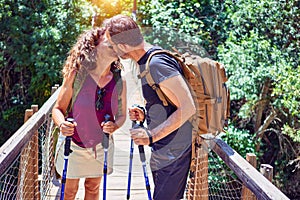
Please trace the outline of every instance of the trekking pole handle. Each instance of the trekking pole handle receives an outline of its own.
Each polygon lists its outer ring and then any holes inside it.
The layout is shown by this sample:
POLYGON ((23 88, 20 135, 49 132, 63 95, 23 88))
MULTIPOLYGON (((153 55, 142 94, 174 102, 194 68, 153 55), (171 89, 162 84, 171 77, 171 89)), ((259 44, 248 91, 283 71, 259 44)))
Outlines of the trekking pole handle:
MULTIPOLYGON (((143 162, 147 161, 146 160, 145 156, 144 147, 143 145, 138 145, 139 152, 140 156, 140 160, 143 162)), ((143 123, 142 123, 139 121, 133 121, 133 129, 142 128, 143 128, 143 123)), ((142 110, 144 115, 145 115, 145 112, 144 108, 136 104, 135 104, 131 107, 136 107, 141 109, 142 110)))
MULTIPOLYGON (((103 146, 104 148, 108 148, 109 140, 109 133, 102 132, 104 133, 103 142, 103 146)), ((105 120, 104 121, 105 123, 109 121, 110 117, 109 113, 108 115, 107 113, 104 117, 105 120)))
POLYGON ((153 145, 153 138, 151 134, 147 128, 145 128, 144 127, 144 124, 143 126, 146 117, 145 114, 146 113, 145 108, 137 104, 135 104, 131 107, 136 108, 140 108, 138 109, 142 110, 143 114, 144 114, 144 118, 143 121, 133 121, 132 129, 133 128, 142 128, 146 129, 145 130, 149 138, 149 146, 152 147, 153 145))
MULTIPOLYGON (((71 146, 71 142, 72 138, 71 136, 67 136, 66 139, 64 149, 64 156, 69 156, 72 151, 70 147, 71 146)), ((73 118, 68 118, 65 120, 73 124, 75 121, 73 118)))
POLYGON ((146 116, 145 117, 146 112, 144 107, 137 104, 133 104, 132 107, 133 108, 137 108, 141 110, 143 112, 144 118, 142 121, 133 121, 138 124, 140 125, 137 127, 144 127, 143 124, 145 120, 146 116))

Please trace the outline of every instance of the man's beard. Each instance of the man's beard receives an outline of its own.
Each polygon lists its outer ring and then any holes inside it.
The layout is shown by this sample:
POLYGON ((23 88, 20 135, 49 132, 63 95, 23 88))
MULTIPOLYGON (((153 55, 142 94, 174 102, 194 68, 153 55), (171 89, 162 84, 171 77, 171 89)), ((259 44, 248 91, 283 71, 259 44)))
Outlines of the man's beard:
POLYGON ((122 59, 127 59, 131 58, 129 53, 126 53, 121 50, 118 48, 118 53, 117 51, 118 56, 122 59))
POLYGON ((123 59, 127 59, 131 58, 129 54, 127 53, 125 53, 120 56, 119 57, 123 59))

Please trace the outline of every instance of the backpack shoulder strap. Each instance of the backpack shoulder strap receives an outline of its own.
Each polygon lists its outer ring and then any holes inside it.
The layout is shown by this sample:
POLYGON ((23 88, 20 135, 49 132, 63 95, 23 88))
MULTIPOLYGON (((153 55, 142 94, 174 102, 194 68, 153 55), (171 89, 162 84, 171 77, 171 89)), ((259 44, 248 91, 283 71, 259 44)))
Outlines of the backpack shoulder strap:
MULTIPOLYGON (((66 115, 69 113, 73 106, 80 91, 85 80, 87 75, 86 71, 82 72, 77 72, 74 79, 73 86, 73 93, 71 101, 68 106, 66 113, 66 115)), ((113 71, 113 77, 116 83, 117 90, 118 94, 118 111, 116 115, 116 117, 122 113, 122 100, 121 96, 123 88, 123 84, 120 72, 120 70, 118 70, 113 71)))
POLYGON ((122 95, 123 85, 123 81, 121 77, 121 70, 119 69, 117 69, 113 71, 113 77, 116 83, 117 90, 118 94, 118 110, 116 115, 116 119, 120 114, 121 116, 122 110, 122 95))
POLYGON ((150 66, 149 68, 150 61, 154 55, 159 54, 166 54, 171 57, 175 58, 178 62, 182 63, 182 59, 181 61, 178 56, 176 56, 172 53, 166 50, 158 50, 151 53, 148 58, 145 65, 145 70, 138 75, 138 78, 142 78, 145 77, 147 82, 153 90, 155 90, 159 98, 163 103, 164 106, 167 106, 169 101, 172 105, 172 103, 165 95, 160 88, 155 82, 152 77, 150 71, 150 66))
POLYGON ((68 106, 66 113, 66 115, 69 113, 73 106, 79 93, 86 78, 87 74, 83 72, 76 72, 76 73, 73 84, 73 91, 72 98, 68 106))

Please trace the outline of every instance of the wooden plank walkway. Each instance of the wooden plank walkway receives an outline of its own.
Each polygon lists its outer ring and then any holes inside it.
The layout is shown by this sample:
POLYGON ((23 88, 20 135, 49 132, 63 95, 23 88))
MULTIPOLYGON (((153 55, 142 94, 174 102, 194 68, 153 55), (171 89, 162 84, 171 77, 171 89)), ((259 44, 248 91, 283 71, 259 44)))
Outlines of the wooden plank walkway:
MULTIPOLYGON (((107 200, 119 200, 126 199, 127 191, 128 174, 129 166, 130 144, 130 136, 128 131, 131 127, 131 122, 128 118, 125 123, 114 135, 115 147, 114 162, 113 173, 107 177, 107 200)), ((135 145, 134 148, 133 164, 132 169, 131 190, 131 194, 130 199, 135 200, 143 200, 147 199, 147 192, 145 186, 145 181, 141 162, 139 157, 137 145, 135 145)), ((138 85, 133 77, 133 73, 128 69, 131 67, 125 66, 124 76, 125 76, 127 83, 127 105, 130 106, 136 103, 142 103, 139 84, 138 85)), ((60 191, 60 182, 57 180, 53 180, 52 188, 49 195, 46 199, 53 200, 59 199, 60 191)), ((147 146, 145 146, 145 151, 147 162, 147 170, 150 182, 151 192, 153 192, 153 185, 152 176, 149 165, 150 153, 151 149, 147 146)), ((79 189, 76 198, 78 200, 84 199, 84 183, 83 178, 80 182, 79 189)), ((100 199, 103 199, 102 195, 103 191, 102 190, 103 187, 101 183, 100 195, 100 199)))

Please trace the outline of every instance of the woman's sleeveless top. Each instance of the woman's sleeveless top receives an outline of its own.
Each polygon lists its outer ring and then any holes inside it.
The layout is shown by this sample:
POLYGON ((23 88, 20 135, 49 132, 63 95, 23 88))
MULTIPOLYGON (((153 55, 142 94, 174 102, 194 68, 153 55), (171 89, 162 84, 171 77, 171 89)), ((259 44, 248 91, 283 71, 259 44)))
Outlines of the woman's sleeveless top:
POLYGON ((103 136, 103 132, 101 124, 105 119, 104 117, 107 113, 110 117, 109 121, 114 121, 114 117, 118 110, 118 94, 115 80, 113 77, 111 80, 104 88, 100 88, 92 78, 89 74, 85 80, 68 115, 68 117, 74 118, 77 125, 75 129, 74 134, 72 137, 72 141, 81 147, 87 148, 94 147, 102 141, 103 136), (98 109, 96 107, 96 103, 98 100, 98 109))

